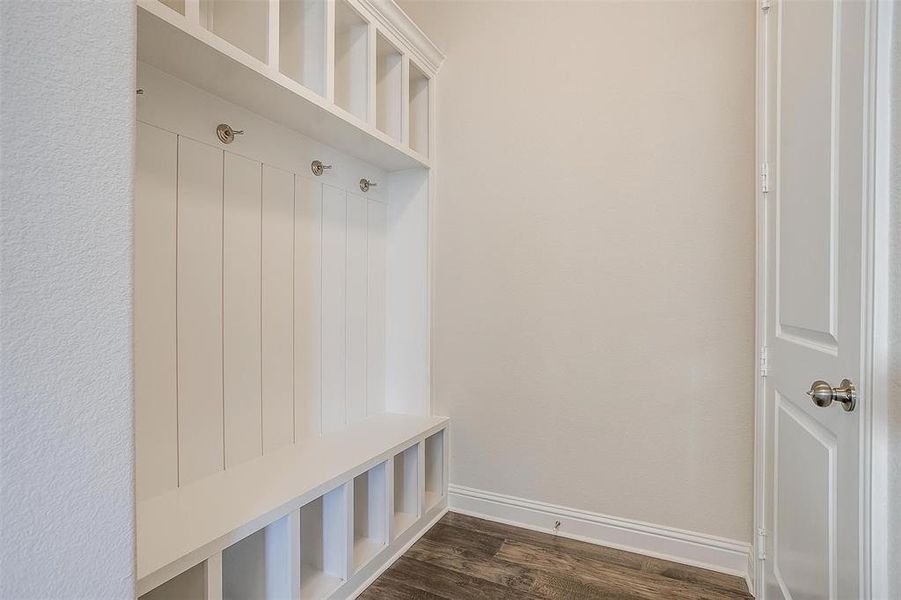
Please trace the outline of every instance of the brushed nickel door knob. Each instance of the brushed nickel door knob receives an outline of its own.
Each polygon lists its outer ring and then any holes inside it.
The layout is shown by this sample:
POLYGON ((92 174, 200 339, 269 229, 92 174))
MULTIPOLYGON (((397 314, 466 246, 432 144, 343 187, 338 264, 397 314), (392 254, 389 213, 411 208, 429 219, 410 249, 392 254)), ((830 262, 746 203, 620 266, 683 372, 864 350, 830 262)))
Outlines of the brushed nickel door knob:
POLYGON ((848 379, 843 379, 839 387, 832 387, 827 381, 819 380, 813 382, 810 389, 807 393, 818 407, 828 407, 835 401, 839 402, 845 411, 851 412, 855 409, 857 401, 856 389, 852 382, 848 379))

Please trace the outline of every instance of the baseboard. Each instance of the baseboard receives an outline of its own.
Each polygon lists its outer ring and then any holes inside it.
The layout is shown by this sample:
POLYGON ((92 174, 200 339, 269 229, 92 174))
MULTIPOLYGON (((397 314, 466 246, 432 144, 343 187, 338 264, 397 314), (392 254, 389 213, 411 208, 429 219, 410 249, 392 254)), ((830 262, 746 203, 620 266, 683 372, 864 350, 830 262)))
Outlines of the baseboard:
POLYGON ((557 535, 591 543, 607 546, 741 577, 750 583, 751 544, 729 539, 544 503, 456 485, 449 485, 449 505, 451 511, 548 533, 554 533, 554 523, 560 521, 557 535))

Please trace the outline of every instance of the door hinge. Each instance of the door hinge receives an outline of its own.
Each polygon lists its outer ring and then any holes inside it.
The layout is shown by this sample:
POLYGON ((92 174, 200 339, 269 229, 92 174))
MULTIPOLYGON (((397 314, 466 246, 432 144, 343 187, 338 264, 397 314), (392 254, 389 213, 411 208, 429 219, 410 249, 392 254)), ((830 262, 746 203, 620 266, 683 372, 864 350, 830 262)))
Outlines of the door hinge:
POLYGON ((768 162, 763 162, 761 165, 760 174, 761 192, 765 194, 768 193, 769 189, 768 166, 768 162))
POLYGON ((760 350, 759 361, 759 368, 761 377, 767 377, 768 373, 768 346, 761 346, 760 350))
POLYGON ((760 560, 766 560, 766 541, 767 531, 763 528, 759 528, 757 531, 757 558, 760 560))
POLYGON ((771 0, 761 0, 760 4, 760 8, 761 10, 764 14, 768 13, 768 12, 771 7, 771 0))

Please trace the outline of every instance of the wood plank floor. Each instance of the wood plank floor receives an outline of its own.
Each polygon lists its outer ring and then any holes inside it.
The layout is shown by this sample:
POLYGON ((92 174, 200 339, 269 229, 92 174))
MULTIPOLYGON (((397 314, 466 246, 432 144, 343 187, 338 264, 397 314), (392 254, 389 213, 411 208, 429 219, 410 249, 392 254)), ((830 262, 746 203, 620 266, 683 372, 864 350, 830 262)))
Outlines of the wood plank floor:
POLYGON ((740 578, 627 552, 509 526, 449 512, 360 596, 361 600, 573 599, 690 599, 713 600, 750 599, 745 582, 740 578))

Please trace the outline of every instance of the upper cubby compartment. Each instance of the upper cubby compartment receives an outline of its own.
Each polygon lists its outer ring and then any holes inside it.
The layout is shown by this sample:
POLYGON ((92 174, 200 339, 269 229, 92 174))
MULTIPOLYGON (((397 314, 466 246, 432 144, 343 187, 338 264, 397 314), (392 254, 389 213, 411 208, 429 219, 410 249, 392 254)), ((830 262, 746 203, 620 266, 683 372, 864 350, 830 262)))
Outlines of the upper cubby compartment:
POLYGON ((429 134, 430 80, 427 74, 411 60, 409 70, 409 147, 424 156, 429 156, 429 134))
POLYGON ((397 140, 401 140, 402 134, 402 105, 403 79, 402 75, 403 63, 402 53, 382 35, 378 33, 376 48, 376 123, 379 130, 397 140))
POLYGON ((325 97, 326 72, 327 0, 279 0, 279 68, 280 72, 320 95, 325 97))
POLYGON ((369 25, 365 18, 346 0, 336 0, 335 5, 335 53, 334 76, 334 100, 337 105, 361 120, 366 122, 368 115, 369 83, 369 25))
POLYGON ((269 1, 257 0, 200 0, 200 21, 202 26, 264 63, 268 62, 269 1))

